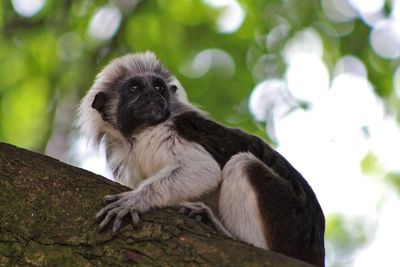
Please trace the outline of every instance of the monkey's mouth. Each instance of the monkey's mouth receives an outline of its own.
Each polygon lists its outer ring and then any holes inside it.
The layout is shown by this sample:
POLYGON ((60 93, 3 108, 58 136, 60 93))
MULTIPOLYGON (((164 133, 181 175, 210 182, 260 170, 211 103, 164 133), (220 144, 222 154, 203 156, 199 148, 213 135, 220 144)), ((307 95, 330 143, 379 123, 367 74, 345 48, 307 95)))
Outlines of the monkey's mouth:
POLYGON ((161 101, 146 101, 139 104, 140 103, 135 103, 135 105, 130 108, 130 113, 131 117, 134 117, 147 123, 152 125, 160 123, 168 119, 171 113, 166 102, 167 101, 163 101, 159 100, 161 101))
POLYGON ((126 136, 130 136, 134 132, 139 129, 144 128, 148 126, 154 126, 161 123, 165 121, 170 117, 171 113, 167 106, 167 105, 156 106, 152 105, 148 105, 141 108, 136 107, 127 110, 121 114, 122 116, 118 118, 118 127, 122 133, 126 136))
POLYGON ((169 109, 166 109, 162 111, 158 110, 153 110, 146 114, 144 114, 144 118, 143 119, 147 121, 150 125, 155 125, 161 123, 165 121, 169 118, 171 113, 169 109))

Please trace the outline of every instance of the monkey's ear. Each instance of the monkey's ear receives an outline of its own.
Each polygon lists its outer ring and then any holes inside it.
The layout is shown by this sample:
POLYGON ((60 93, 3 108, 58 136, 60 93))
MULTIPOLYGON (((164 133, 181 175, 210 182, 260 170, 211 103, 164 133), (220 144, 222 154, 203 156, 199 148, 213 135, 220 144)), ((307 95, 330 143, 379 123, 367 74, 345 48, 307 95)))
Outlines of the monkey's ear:
POLYGON ((100 113, 102 113, 103 112, 105 103, 107 99, 106 94, 102 92, 98 92, 100 93, 97 93, 93 101, 91 106, 95 109, 100 113))
POLYGON ((174 94, 176 92, 178 88, 177 87, 176 85, 172 85, 171 87, 170 85, 170 89, 174 94))

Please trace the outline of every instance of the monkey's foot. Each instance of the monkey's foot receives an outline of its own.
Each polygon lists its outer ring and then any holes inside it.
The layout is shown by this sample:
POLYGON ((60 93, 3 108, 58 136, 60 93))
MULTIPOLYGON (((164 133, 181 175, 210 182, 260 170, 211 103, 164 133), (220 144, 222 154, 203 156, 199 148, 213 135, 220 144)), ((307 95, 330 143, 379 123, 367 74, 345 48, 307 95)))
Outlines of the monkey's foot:
POLYGON ((216 217, 208 206, 201 202, 184 202, 179 205, 179 213, 195 219, 204 223, 210 226, 214 229, 221 232, 227 236, 233 238, 233 237, 229 232, 216 217))

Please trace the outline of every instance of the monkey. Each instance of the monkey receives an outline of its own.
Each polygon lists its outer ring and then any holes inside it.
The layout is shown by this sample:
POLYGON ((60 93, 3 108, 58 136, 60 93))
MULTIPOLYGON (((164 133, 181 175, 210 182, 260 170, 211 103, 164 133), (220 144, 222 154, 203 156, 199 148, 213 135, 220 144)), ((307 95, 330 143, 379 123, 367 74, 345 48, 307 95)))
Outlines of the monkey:
POLYGON ((175 76, 159 61, 154 53, 149 51, 142 53, 133 53, 115 59, 101 70, 79 106, 77 124, 81 132, 95 146, 104 145, 107 164, 116 181, 131 188, 130 191, 104 197, 105 206, 96 215, 102 229, 111 224, 113 232, 119 232, 123 219, 129 219, 134 225, 140 221, 140 215, 154 208, 177 206, 185 214, 206 214, 215 228, 227 235, 258 247, 281 253, 320 266, 324 266, 325 251, 324 244, 325 218, 317 198, 310 186, 300 173, 280 154, 260 138, 235 128, 231 128, 210 119, 207 114, 190 103, 183 87, 175 76))

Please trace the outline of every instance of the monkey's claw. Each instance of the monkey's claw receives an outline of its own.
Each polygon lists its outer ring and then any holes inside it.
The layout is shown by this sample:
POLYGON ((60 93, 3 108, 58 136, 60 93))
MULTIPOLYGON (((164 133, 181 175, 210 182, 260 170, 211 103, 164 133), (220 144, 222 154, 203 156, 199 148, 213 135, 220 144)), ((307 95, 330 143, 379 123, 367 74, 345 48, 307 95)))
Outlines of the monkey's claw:
POLYGON ((201 202, 185 202, 185 203, 180 204, 178 212, 191 218, 193 218, 210 226, 216 230, 221 232, 227 236, 229 237, 233 237, 230 233, 221 223, 215 216, 212 211, 208 206, 201 202))
POLYGON ((205 220, 207 220, 209 216, 208 215, 207 208, 204 204, 196 202, 195 203, 189 202, 185 202, 187 203, 183 203, 179 208, 179 213, 187 216, 191 218, 195 218, 195 219, 200 221, 205 220))
POLYGON ((103 200, 104 204, 108 204, 116 201, 121 197, 117 194, 115 195, 108 195, 103 198, 103 200))
POLYGON ((135 198, 136 194, 131 191, 115 195, 109 195, 104 198, 105 207, 100 210, 96 215, 96 220, 100 221, 99 227, 101 231, 105 230, 107 226, 111 224, 112 221, 114 221, 112 225, 112 232, 115 233, 119 231, 127 222, 131 221, 131 223, 136 224, 140 221, 139 212, 135 206, 135 198))

